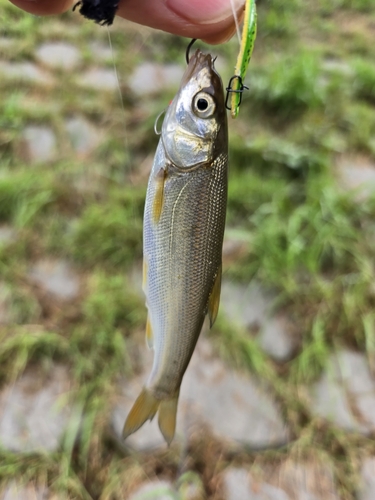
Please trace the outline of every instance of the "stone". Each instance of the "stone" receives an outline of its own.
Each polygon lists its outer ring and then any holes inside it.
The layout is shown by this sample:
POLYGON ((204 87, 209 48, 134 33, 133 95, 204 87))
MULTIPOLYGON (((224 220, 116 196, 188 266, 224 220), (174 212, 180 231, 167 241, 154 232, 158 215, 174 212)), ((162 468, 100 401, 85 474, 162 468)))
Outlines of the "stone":
POLYGON ((375 500, 375 457, 369 457, 364 460, 361 471, 362 484, 357 496, 358 500, 375 500))
POLYGON ((36 84, 49 86, 54 84, 55 81, 51 75, 34 64, 29 62, 15 63, 11 63, 3 61, 0 61, 0 75, 8 80, 23 81, 36 84))
POLYGON ((185 417, 185 430, 193 425, 194 421, 206 423, 215 435, 219 438, 237 443, 245 444, 253 448, 265 448, 285 444, 288 440, 288 431, 281 417, 278 407, 267 389, 259 380, 247 373, 241 373, 229 368, 224 362, 214 356, 210 343, 202 337, 195 351, 190 365, 182 382, 180 404, 181 410, 185 417))
POLYGON ((92 88, 92 89, 100 91, 113 91, 117 89, 119 84, 115 73, 113 69, 112 70, 103 68, 92 68, 87 71, 81 75, 78 79, 78 84, 84 87, 92 88))
POLYGON ((0 445, 15 452, 38 452, 53 451, 57 449, 68 420, 70 411, 66 403, 61 407, 61 398, 71 388, 67 368, 61 365, 55 365, 48 375, 29 369, 17 380, 11 385, 5 386, 0 393, 0 445))
POLYGON ((274 359, 281 362, 288 360, 291 356, 294 346, 293 340, 288 332, 288 324, 285 316, 280 314, 274 317, 267 317, 259 333, 258 338, 261 347, 266 352, 274 359))
POLYGON ((351 157, 346 155, 338 160, 337 165, 338 180, 341 187, 347 191, 354 191, 357 202, 362 202, 366 200, 375 193, 375 163, 371 160, 365 157, 351 157))
POLYGON ((336 353, 333 353, 328 361, 326 368, 321 378, 312 388, 312 409, 316 414, 329 419, 342 428, 356 431, 366 434, 375 430, 375 381, 372 376, 365 356, 360 353, 346 349, 342 349, 336 353))
POLYGON ((318 462, 302 463, 288 459, 283 464, 268 465, 256 470, 243 467, 230 467, 223 472, 221 476, 224 498, 228 500, 340 500, 335 486, 333 470, 329 463, 318 462))
POLYGON ((221 309, 229 319, 244 328, 250 328, 256 326, 260 326, 266 316, 272 297, 265 294, 263 289, 255 280, 248 285, 239 284, 228 280, 223 280, 221 292, 221 300, 220 305, 221 309))
MULTIPOLYGON (((226 366, 224 362, 214 356, 208 339, 200 338, 182 383, 180 394, 177 421, 176 441, 185 439, 196 431, 207 427, 214 436, 227 442, 229 446, 247 445, 254 448, 263 448, 281 445, 288 442, 289 432, 281 417, 279 409, 266 387, 258 380, 249 374, 240 373, 226 366)), ((130 381, 123 383, 123 393, 114 409, 113 418, 113 426, 116 433, 120 436, 126 416, 148 377, 152 363, 152 352, 143 346, 138 350, 141 358, 142 373, 130 381)), ((158 428, 157 419, 154 419, 128 438, 126 443, 137 450, 147 450, 165 446, 165 443, 158 428)))
POLYGON ((249 472, 244 468, 228 468, 222 475, 224 495, 225 500, 249 500, 253 498, 253 496, 250 487, 250 481, 249 472))
POLYGON ((143 96, 160 92, 166 89, 176 89, 179 85, 184 71, 181 66, 174 64, 165 65, 149 62, 144 62, 138 66, 130 77, 128 84, 133 93, 143 96))
POLYGON ((344 61, 332 58, 326 58, 322 63, 322 70, 329 73, 334 73, 339 74, 346 77, 352 77, 354 74, 354 70, 353 66, 344 61))
POLYGON ((266 483, 253 481, 254 480, 248 470, 244 468, 233 468, 231 467, 222 474, 223 487, 226 500, 289 500, 289 496, 281 489, 266 483))
POLYGON ((114 56, 113 55, 112 50, 108 43, 107 45, 101 43, 97 41, 94 41, 89 44, 89 48, 96 61, 109 62, 107 61, 112 62, 114 56))
POLYGON ((340 427, 349 431, 365 432, 365 428, 358 422, 352 413, 345 391, 345 388, 341 386, 340 382, 332 378, 332 374, 327 371, 321 376, 319 381, 314 385, 311 391, 312 399, 311 407, 314 414, 318 415, 333 422, 340 427))
POLYGON ((272 467, 266 471, 265 475, 270 483, 286 492, 286 493, 291 500, 340 500, 335 486, 333 469, 331 465, 322 461, 310 462, 295 462, 290 459, 279 465, 272 467))
POLYGON ((176 500, 176 491, 172 487, 171 483, 163 480, 158 481, 154 480, 142 485, 136 490, 133 493, 128 500, 176 500))
POLYGON ((14 481, 10 482, 1 493, 1 500, 48 500, 48 491, 46 488, 38 487, 34 485, 30 484, 26 485, 18 484, 14 481))
POLYGON ((70 71, 77 68, 81 64, 82 57, 79 50, 72 45, 65 42, 47 42, 38 47, 35 52, 36 57, 40 63, 53 69, 61 69, 66 71, 70 71))
POLYGON ((94 150, 97 146, 99 141, 99 134, 95 127, 82 117, 78 116, 74 116, 69 119, 65 122, 65 128, 73 148, 78 154, 87 154, 94 150))
POLYGON ((22 133, 22 137, 25 145, 27 157, 32 161, 37 162, 44 162, 53 159, 56 154, 56 138, 54 132, 49 127, 39 126, 27 126, 22 133))
POLYGON ((3 245, 10 243, 14 241, 16 237, 16 230, 10 226, 6 225, 0 225, 0 246, 3 245))
POLYGON ((0 51, 4 53, 18 43, 17 39, 15 38, 11 38, 4 36, 0 36, 0 51))
POLYGON ((34 264, 29 271, 28 275, 30 279, 38 284, 47 292, 62 300, 72 300, 78 296, 80 289, 80 281, 78 276, 67 262, 63 260, 58 260, 42 259, 34 264))
POLYGON ((289 331, 289 327, 287 319, 281 314, 273 316, 270 311, 272 304, 273 298, 271 294, 266 294, 262 288, 258 283, 253 282, 248 285, 244 285, 223 279, 221 295, 220 308, 225 315, 236 324, 243 328, 254 329, 258 331, 257 337, 262 349, 277 361, 284 361, 291 357, 294 347, 294 343, 289 331))

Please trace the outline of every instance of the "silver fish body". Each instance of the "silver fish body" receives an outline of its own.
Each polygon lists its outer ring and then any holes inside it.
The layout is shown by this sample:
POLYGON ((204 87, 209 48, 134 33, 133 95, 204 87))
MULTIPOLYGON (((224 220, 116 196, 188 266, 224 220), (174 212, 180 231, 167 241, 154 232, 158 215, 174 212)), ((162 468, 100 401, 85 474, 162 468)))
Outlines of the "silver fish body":
POLYGON ((215 70, 211 56, 197 51, 191 59, 181 83, 179 91, 169 107, 164 120, 161 136, 149 180, 144 215, 144 289, 148 311, 147 337, 149 345, 154 348, 154 361, 151 373, 145 387, 135 403, 125 424, 124 431, 125 437, 136 430, 159 410, 159 426, 168 444, 174 437, 177 406, 180 385, 201 331, 205 316, 209 313, 211 326, 216 318, 220 294, 222 247, 225 223, 227 191, 228 140, 227 123, 222 82, 215 70))

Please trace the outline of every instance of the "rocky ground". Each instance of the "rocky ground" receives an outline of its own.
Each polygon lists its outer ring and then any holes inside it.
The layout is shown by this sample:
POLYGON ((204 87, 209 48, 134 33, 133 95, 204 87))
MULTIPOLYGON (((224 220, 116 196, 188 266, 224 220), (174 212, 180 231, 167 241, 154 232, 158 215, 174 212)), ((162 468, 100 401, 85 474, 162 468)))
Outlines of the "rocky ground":
MULTIPOLYGON (((0 0, 0 87, 3 97, 0 107, 0 471, 1 499, 255 500, 375 499, 374 255, 375 123, 374 8, 370 1, 319 2, 313 7, 273 0, 260 5, 260 33, 252 66, 253 76, 238 122, 231 122, 231 164, 228 221, 224 247, 224 274, 220 315, 213 331, 205 327, 181 387, 176 440, 167 449, 154 420, 123 442, 120 435, 124 420, 150 369, 153 356, 144 343, 145 311, 141 285, 142 214, 145 188, 157 140, 153 132, 154 119, 173 95, 183 72, 186 41, 120 21, 108 32, 70 13, 58 18, 41 19, 23 14, 4 0, 0 0)), ((215 48, 222 77, 228 80, 237 49, 236 40, 227 46, 215 48)))

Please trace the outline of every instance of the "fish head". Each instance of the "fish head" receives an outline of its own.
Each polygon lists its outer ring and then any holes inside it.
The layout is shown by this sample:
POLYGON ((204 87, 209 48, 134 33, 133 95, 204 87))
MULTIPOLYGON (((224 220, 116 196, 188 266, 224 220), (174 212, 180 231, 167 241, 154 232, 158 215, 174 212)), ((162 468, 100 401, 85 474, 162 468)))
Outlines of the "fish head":
POLYGON ((190 60, 181 82, 180 89, 167 110, 162 129, 162 139, 166 155, 170 162, 179 169, 190 169, 212 162, 216 155, 218 146, 217 137, 222 135, 223 142, 221 146, 226 146, 227 140, 227 122, 222 81, 214 67, 214 60, 210 54, 205 54, 197 50, 190 60))

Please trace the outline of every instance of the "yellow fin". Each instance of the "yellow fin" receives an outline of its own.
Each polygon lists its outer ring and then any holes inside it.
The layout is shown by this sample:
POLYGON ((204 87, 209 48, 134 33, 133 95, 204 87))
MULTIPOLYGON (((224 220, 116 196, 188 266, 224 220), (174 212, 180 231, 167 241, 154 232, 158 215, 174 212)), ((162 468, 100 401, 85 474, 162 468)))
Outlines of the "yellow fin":
POLYGON ((178 402, 179 394, 179 390, 176 395, 171 399, 161 401, 158 414, 158 421, 159 427, 168 445, 170 445, 174 437, 176 425, 176 418, 178 402))
POLYGON ((143 289, 145 289, 147 282, 147 278, 148 264, 146 259, 144 256, 143 263, 143 276, 142 285, 143 289))
POLYGON ((145 387, 143 389, 134 404, 126 420, 123 430, 123 438, 126 438, 137 430, 148 420, 152 420, 156 413, 159 407, 160 401, 155 398, 145 387))
POLYGON ((160 169, 155 178, 156 185, 154 198, 153 203, 152 211, 153 219, 154 223, 158 223, 160 219, 162 211, 164 200, 164 185, 166 177, 166 172, 163 168, 160 169))
POLYGON ((148 314, 146 326, 146 341, 149 349, 153 349, 154 345, 153 338, 153 333, 151 324, 150 319, 150 315, 148 314))
POLYGON ((222 264, 220 264, 217 273, 211 293, 209 297, 208 307, 208 311, 210 322, 210 328, 212 327, 216 320, 219 308, 221 289, 222 268, 222 264))

